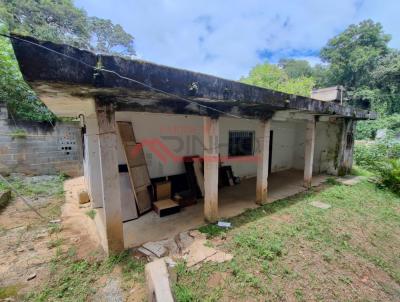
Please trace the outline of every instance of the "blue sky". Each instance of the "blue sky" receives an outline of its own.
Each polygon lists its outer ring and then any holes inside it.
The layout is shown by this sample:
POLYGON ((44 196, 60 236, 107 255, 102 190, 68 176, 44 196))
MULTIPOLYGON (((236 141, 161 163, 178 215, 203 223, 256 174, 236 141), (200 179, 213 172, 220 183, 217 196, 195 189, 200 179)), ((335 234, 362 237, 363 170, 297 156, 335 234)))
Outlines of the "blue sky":
POLYGON ((75 0, 76 5, 87 10, 88 14, 109 19, 122 25, 124 29, 135 37, 135 46, 138 56, 143 59, 166 65, 198 71, 236 80, 247 74, 251 67, 266 60, 275 63, 282 57, 288 57, 306 59, 313 64, 319 62, 318 55, 319 49, 325 45, 328 39, 341 32, 349 25, 370 18, 383 24, 385 32, 392 35, 391 47, 400 48, 400 0, 291 0, 276 0, 272 1, 260 0, 196 0, 75 0))

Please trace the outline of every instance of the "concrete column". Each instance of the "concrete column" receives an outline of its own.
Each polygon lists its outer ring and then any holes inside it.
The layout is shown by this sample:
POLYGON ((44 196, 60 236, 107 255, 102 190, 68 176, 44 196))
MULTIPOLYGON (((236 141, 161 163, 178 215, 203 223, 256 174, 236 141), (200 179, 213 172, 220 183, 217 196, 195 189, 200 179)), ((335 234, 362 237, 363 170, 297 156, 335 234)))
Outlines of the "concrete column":
POLYGON ((305 140, 305 155, 304 178, 304 185, 306 188, 310 188, 312 183, 313 162, 314 156, 316 129, 316 118, 317 117, 313 116, 307 122, 305 140))
POLYGON ((264 121, 260 121, 259 128, 257 132, 257 155, 257 172, 256 195, 256 204, 263 204, 267 202, 268 185, 269 155, 270 131, 271 120, 266 120, 264 121))
POLYGON ((96 117, 85 117, 86 134, 85 135, 85 154, 84 173, 88 191, 90 196, 93 208, 103 208, 103 202, 102 189, 100 185, 98 185, 102 183, 101 174, 100 160, 99 135, 99 131, 97 119, 96 117))
POLYGON ((210 222, 215 222, 218 218, 218 188, 219 166, 219 122, 217 118, 204 117, 203 123, 204 141, 204 187, 205 191, 204 198, 204 211, 205 219, 210 222))
POLYGON ((115 117, 114 109, 112 104, 102 104, 96 101, 96 112, 99 130, 98 141, 99 139, 99 150, 102 192, 104 212, 104 222, 106 234, 107 248, 108 252, 118 253, 124 249, 123 226, 122 222, 120 190, 117 151, 117 139, 115 117))
POLYGON ((338 165, 338 175, 343 176, 351 172, 353 162, 354 140, 355 131, 356 127, 356 121, 349 119, 343 119, 341 134, 341 141, 339 142, 338 165))

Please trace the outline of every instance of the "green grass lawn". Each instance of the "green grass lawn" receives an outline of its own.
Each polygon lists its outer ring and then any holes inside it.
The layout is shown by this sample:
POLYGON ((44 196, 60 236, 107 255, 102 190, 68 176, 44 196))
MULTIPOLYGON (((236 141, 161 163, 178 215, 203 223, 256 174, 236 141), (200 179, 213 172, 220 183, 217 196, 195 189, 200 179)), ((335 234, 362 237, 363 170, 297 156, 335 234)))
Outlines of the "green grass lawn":
POLYGON ((361 301, 400 301, 400 197, 384 189, 380 189, 366 180, 354 186, 344 186, 331 181, 327 184, 312 191, 254 209, 232 219, 233 228, 225 233, 215 226, 205 226, 200 230, 210 235, 210 243, 234 255, 234 259, 230 262, 219 264, 206 263, 199 269, 188 269, 183 262, 177 266, 177 283, 173 286, 175 295, 178 301, 361 301), (309 203, 317 200, 332 205, 330 209, 324 210, 313 207, 309 203))

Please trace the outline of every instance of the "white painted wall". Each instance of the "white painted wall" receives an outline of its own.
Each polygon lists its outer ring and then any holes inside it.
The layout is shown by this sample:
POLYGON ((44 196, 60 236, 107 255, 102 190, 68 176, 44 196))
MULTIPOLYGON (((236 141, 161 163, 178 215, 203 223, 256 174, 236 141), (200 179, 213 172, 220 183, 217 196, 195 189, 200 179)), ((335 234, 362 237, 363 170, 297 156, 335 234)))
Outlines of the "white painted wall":
MULTIPOLYGON (((332 123, 327 121, 316 123, 316 138, 314 155, 313 170, 314 173, 319 173, 326 172, 330 174, 336 174, 335 162, 335 158, 337 150, 338 135, 340 131, 340 124, 332 123)), ((305 122, 297 126, 299 126, 296 130, 296 148, 294 153, 293 168, 300 170, 304 168, 304 150, 305 128, 305 122)))
MULTIPOLYGON (((199 116, 191 116, 167 114, 162 114, 131 112, 116 112, 116 121, 131 121, 135 132, 136 140, 143 143, 147 140, 157 139, 175 154, 180 156, 203 155, 202 143, 203 139, 203 118, 199 116)), ((272 120, 271 127, 273 132, 272 171, 274 172, 293 168, 302 170, 304 165, 304 144, 305 120, 277 121, 272 120)), ((337 139, 337 125, 326 122, 318 122, 314 166, 314 172, 324 172, 333 165, 327 161, 332 159, 337 139)), ((185 173, 183 162, 174 162, 170 157, 166 156, 167 162, 163 161, 146 146, 144 151, 151 178, 185 173)), ((222 157, 227 156, 228 148, 229 130, 236 130, 257 131, 258 120, 252 120, 220 117, 220 153, 222 157)), ((256 176, 256 161, 243 161, 235 159, 224 159, 224 165, 231 165, 236 176, 256 176)), ((119 164, 125 163, 122 146, 119 146, 119 164)), ((156 149, 162 150, 157 146, 156 149)))

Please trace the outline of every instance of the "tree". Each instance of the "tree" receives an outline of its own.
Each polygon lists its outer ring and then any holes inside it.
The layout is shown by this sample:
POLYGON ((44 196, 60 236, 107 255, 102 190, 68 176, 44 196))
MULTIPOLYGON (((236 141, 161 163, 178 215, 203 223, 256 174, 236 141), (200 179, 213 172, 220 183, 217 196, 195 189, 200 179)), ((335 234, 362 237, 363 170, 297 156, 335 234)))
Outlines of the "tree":
POLYGON ((91 17, 89 20, 89 28, 91 35, 92 46, 98 53, 131 55, 135 54, 133 46, 133 38, 130 34, 126 33, 120 25, 115 25, 109 20, 102 19, 95 17, 91 17))
POLYGON ((76 8, 71 0, 0 0, 0 16, 7 24, 11 31, 26 35, 30 35, 43 40, 47 40, 59 43, 64 43, 102 53, 126 55, 134 55, 133 38, 130 34, 126 33, 120 25, 115 25, 109 20, 102 19, 95 17, 88 17, 86 12, 82 9, 76 8))
POLYGON ((263 63, 265 64, 260 64, 253 67, 248 76, 241 78, 242 82, 253 85, 269 89, 281 91, 287 93, 300 95, 305 96, 310 96, 313 87, 315 83, 314 78, 305 76, 300 76, 296 78, 290 78, 284 69, 279 67, 279 66, 267 63, 263 63))
POLYGON ((389 52, 388 42, 391 40, 390 35, 385 34, 380 23, 375 23, 371 20, 365 20, 356 25, 350 25, 345 31, 328 41, 327 45, 321 50, 320 55, 322 59, 330 64, 331 73, 333 80, 347 88, 353 88, 359 86, 365 85, 370 83, 370 74, 376 67, 379 59, 384 56, 389 52))
MULTIPOLYGON (((379 99, 379 105, 386 105, 380 111, 384 110, 383 112, 390 114, 396 113, 400 113, 400 52, 397 50, 392 50, 385 56, 380 58, 378 62, 377 66, 372 73, 372 78, 374 90, 377 91, 378 96, 375 96, 375 99, 379 99)), ((376 110, 377 108, 373 108, 376 110)))
MULTIPOLYGON (((0 0, 0 22, 1 30, 5 33, 9 31, 25 35, 33 36, 39 39, 52 41, 58 43, 63 43, 105 54, 114 54, 126 56, 134 55, 133 38, 130 34, 126 33, 120 25, 115 25, 111 21, 93 17, 88 17, 84 10, 76 8, 71 0, 0 0)), ((23 80, 8 39, 0 38, 0 98, 7 101, 9 112, 18 118, 32 120, 45 120, 54 119, 54 115, 42 104, 35 94, 23 80)))
MULTIPOLYGON (((9 112, 13 118, 17 117, 24 120, 45 121, 50 121, 54 119, 54 116, 41 101, 37 98, 35 94, 25 82, 19 70, 19 67, 14 55, 12 47, 8 39, 0 36, 0 101, 6 101, 8 104, 9 112)), ((6 32, 6 26, 0 24, 0 32, 2 33, 6 32)))
POLYGON ((287 74, 290 78, 309 77, 313 76, 313 71, 308 61, 304 60, 288 59, 280 59, 278 66, 280 66, 287 74))
POLYGON ((330 71, 329 65, 323 64, 316 64, 312 69, 312 77, 314 78, 315 82, 315 87, 313 88, 322 88, 331 86, 335 86, 337 84, 332 80, 332 76, 330 75, 331 69, 330 71))
POLYGON ((51 1, 47 0, 26 0, 22 1, 14 0, 0 0, 0 4, 4 9, 2 18, 7 24, 10 31, 19 33, 25 35, 30 35, 39 39, 48 40, 59 43, 65 43, 81 47, 87 47, 90 36, 88 29, 87 17, 85 11, 76 8, 70 0, 51 1))
POLYGON ((321 50, 320 54, 322 59, 329 64, 329 69, 327 82, 343 85, 347 90, 353 104, 361 105, 367 108, 377 109, 384 113, 388 107, 386 103, 388 99, 383 96, 382 92, 374 79, 373 74, 383 58, 387 56, 391 51, 387 44, 390 40, 390 35, 385 34, 380 23, 375 23, 371 20, 365 20, 356 25, 351 25, 343 32, 328 41, 327 45, 321 50))

